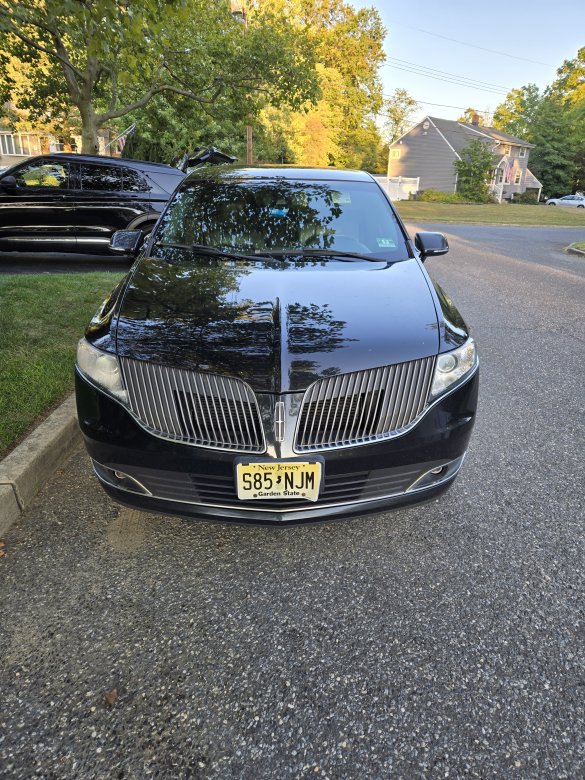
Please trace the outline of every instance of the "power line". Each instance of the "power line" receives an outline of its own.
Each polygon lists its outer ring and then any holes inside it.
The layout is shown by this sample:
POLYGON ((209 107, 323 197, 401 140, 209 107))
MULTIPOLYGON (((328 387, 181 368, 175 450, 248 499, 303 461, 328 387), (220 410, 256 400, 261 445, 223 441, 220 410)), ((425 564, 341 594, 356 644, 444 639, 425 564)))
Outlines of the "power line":
POLYGON ((487 52, 514 59, 540 65, 551 68, 555 68, 556 66, 546 63, 519 56, 473 44, 466 42, 413 26, 397 22, 393 22, 393 24, 446 40, 448 41, 457 43, 472 48, 482 50, 487 52))
POLYGON ((442 71, 436 68, 426 66, 392 57, 388 57, 388 65, 391 63, 396 63, 403 67, 410 67, 436 75, 446 76, 450 78, 453 78, 499 90, 502 90, 507 93, 511 90, 508 87, 483 81, 460 75, 442 71))
POLYGON ((462 81, 430 74, 415 70, 414 69, 392 64, 388 64, 387 66, 396 69, 407 72, 448 83, 481 91, 500 96, 505 97, 507 93, 502 91, 480 86, 462 81))
MULTIPOLYGON (((444 104, 439 104, 432 102, 420 100, 413 99, 417 104, 430 105, 440 107, 445 107, 460 110, 466 111, 470 106, 465 107, 461 106, 456 106, 444 104)), ((479 114, 484 114, 488 115, 494 112, 488 110, 484 111, 473 109, 479 114)), ((392 98, 393 96, 388 95, 384 94, 383 97, 392 98)))

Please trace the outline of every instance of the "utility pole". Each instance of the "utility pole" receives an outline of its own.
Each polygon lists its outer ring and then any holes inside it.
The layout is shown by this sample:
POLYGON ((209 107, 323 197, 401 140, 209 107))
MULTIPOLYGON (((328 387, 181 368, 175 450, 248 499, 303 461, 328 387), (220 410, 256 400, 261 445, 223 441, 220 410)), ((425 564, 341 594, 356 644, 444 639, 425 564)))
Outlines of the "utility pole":
MULTIPOLYGON (((247 29, 248 21, 246 5, 246 0, 230 0, 231 4, 231 14, 236 20, 244 24, 247 29)), ((252 126, 248 125, 246 128, 246 156, 248 165, 252 165, 253 161, 253 145, 252 126)))
POLYGON ((247 135, 247 164, 252 166, 253 158, 253 145, 252 128, 249 124, 246 129, 247 135))

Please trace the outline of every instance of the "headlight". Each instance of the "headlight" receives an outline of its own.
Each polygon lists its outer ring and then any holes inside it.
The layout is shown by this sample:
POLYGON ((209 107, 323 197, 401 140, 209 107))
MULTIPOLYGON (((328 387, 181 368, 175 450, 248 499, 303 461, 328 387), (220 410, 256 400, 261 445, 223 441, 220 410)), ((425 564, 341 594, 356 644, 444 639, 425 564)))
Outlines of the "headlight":
POLYGON ((436 397, 444 392, 452 385, 457 382, 472 370, 477 365, 477 355, 474 340, 470 338, 464 345, 450 352, 445 353, 438 355, 430 396, 432 398, 436 397))
POLYGON ((77 364, 81 372, 96 384, 122 401, 127 401, 127 394, 123 382, 118 361, 115 356, 97 349, 90 344, 86 339, 82 338, 78 343, 77 354, 77 364))

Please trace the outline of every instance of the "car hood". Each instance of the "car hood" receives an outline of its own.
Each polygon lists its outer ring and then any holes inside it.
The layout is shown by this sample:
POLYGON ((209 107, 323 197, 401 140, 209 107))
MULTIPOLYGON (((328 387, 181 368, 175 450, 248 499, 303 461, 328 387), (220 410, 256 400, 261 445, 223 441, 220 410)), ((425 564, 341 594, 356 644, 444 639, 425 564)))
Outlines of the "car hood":
POLYGON ((438 322, 434 303, 425 275, 416 259, 393 263, 360 261, 262 261, 238 262, 198 257, 194 262, 172 262, 156 258, 145 258, 138 264, 127 287, 114 324, 118 355, 177 367, 239 377, 250 384, 256 391, 278 393, 300 391, 322 377, 437 355, 439 345, 438 322))

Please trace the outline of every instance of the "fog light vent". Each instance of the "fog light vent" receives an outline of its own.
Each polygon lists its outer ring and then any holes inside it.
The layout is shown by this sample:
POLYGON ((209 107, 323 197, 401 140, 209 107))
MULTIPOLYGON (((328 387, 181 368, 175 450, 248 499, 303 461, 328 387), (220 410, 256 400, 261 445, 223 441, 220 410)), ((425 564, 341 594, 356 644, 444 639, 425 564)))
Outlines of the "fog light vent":
POLYGON ((94 470, 99 479, 103 482, 113 487, 144 495, 152 495, 151 491, 146 488, 140 481, 128 474, 117 469, 113 469, 103 465, 94 460, 92 460, 94 470))
POLYGON ((464 459, 465 454, 457 459, 432 467, 421 474, 410 486, 406 492, 425 489, 445 482, 454 477, 460 469, 464 459))

